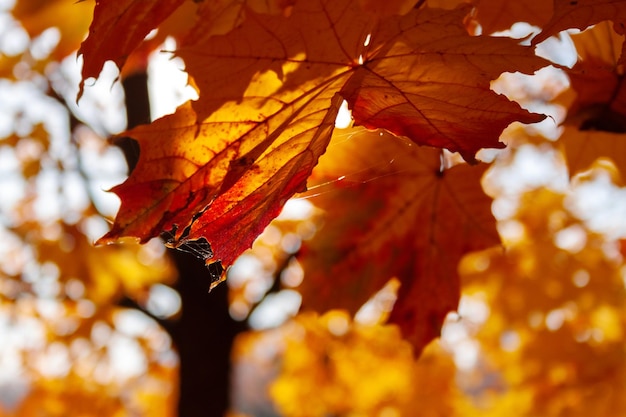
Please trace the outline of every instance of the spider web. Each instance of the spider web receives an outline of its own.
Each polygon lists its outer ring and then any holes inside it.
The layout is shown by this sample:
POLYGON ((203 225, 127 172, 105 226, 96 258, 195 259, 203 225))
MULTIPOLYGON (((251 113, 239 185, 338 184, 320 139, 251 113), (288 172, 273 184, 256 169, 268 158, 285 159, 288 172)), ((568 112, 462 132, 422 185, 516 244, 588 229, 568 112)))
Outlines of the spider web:
POLYGON ((214 253, 209 242, 204 236, 197 239, 188 239, 187 236, 191 227, 186 228, 181 238, 177 240, 174 238, 177 228, 176 226, 169 231, 165 231, 160 234, 166 247, 190 254, 204 261, 210 275, 210 289, 213 289, 221 280, 224 268, 220 260, 213 261, 214 253))

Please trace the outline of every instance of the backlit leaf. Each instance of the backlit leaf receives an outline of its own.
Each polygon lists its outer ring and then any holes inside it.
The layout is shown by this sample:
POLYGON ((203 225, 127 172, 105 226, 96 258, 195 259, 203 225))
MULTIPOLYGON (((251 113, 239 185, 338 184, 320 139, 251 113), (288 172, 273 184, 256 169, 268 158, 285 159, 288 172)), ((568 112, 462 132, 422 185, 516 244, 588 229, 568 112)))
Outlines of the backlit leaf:
MULTIPOLYGON (((220 262, 228 266, 245 250, 280 211, 285 201, 295 193, 303 190, 306 180, 318 158, 325 150, 339 105, 336 98, 333 111, 320 120, 327 110, 326 101, 313 98, 310 104, 302 106, 310 112, 298 119, 299 114, 282 112, 269 120, 268 126, 248 120, 253 114, 241 112, 242 121, 233 120, 237 113, 232 105, 231 121, 215 121, 211 118, 199 124, 189 104, 173 115, 164 118, 151 125, 138 127, 132 133, 145 151, 141 153, 137 168, 126 182, 114 190, 124 202, 113 229, 99 241, 104 242, 116 239, 120 233, 148 238, 168 230, 172 245, 179 246, 196 242, 204 236, 209 237, 208 248, 203 256, 211 267, 213 284, 222 279, 223 268, 220 262), (190 144, 183 140, 172 143, 172 132, 191 138, 198 134, 197 139, 190 144), (267 137, 267 128, 275 128, 274 124, 287 127, 286 131, 267 137), (184 230, 184 226, 192 219, 191 230, 184 230)), ((277 106, 276 102, 271 101, 266 105, 270 108, 277 106)))
POLYGON ((105 62, 111 59, 121 70, 127 58, 145 37, 180 6, 185 0, 124 0, 122 1, 102 1, 96 2, 93 20, 89 29, 89 35, 79 48, 79 55, 83 55, 84 61, 80 86, 79 99, 82 94, 84 83, 87 78, 98 77, 105 62))
MULTIPOLYGON (((346 99, 357 124, 387 129, 420 144, 447 148, 474 162, 474 155, 481 147, 503 147, 498 138, 503 128, 515 120, 529 123, 543 120, 544 116, 530 113, 489 89, 490 81, 509 69, 530 73, 547 63, 534 55, 532 49, 518 45, 514 39, 470 37, 462 23, 468 9, 449 12, 427 9, 415 10, 404 16, 394 16, 380 20, 346 0, 334 2, 314 1, 297 3, 287 16, 259 14, 247 9, 244 23, 226 34, 187 42, 178 53, 185 60, 188 71, 199 90, 199 101, 181 107, 176 114, 129 132, 142 146, 138 166, 126 183, 114 189, 123 202, 114 227, 100 242, 111 242, 122 236, 134 236, 144 241, 167 230, 173 247, 204 239, 211 247, 206 256, 208 264, 220 262, 226 267, 249 246, 292 194, 303 189, 308 175, 327 146, 341 99, 346 99)), ((223 267, 215 263, 212 279, 221 281, 223 267)))
POLYGON ((435 146, 461 153, 466 160, 472 161, 479 148, 499 148, 505 146, 497 140, 503 129, 515 120, 525 123, 533 123, 542 120, 544 116, 527 113, 504 97, 489 90, 489 82, 510 68, 511 61, 515 61, 519 72, 531 73, 544 65, 530 50, 516 44, 514 40, 501 38, 485 38, 469 36, 462 22, 468 9, 460 8, 452 12, 435 9, 422 9, 377 25, 371 32, 370 52, 363 55, 365 64, 355 68, 354 74, 342 90, 342 94, 349 104, 356 124, 371 128, 384 128, 398 135, 407 136, 417 144, 435 146))
POLYGON ((417 147, 405 140, 377 132, 359 131, 336 137, 329 148, 329 155, 322 158, 312 177, 313 184, 323 184, 312 189, 314 204, 327 212, 323 227, 312 241, 305 243, 300 258, 305 274, 301 289, 304 307, 322 311, 332 308, 345 308, 354 313, 393 276, 401 281, 398 299, 389 319, 400 325, 406 338, 412 342, 418 352, 438 334, 445 315, 458 306, 459 283, 456 271, 459 260, 467 252, 498 244, 499 240, 490 210, 491 200, 481 191, 480 180, 486 166, 458 165, 448 169, 442 169, 441 151, 417 147))
POLYGON ((83 43, 78 53, 84 56, 85 63, 83 67, 80 98, 85 80, 90 77, 97 77, 106 61, 111 60, 122 70, 130 57, 133 67, 138 61, 147 61, 148 54, 169 36, 174 35, 182 40, 186 37, 195 41, 215 35, 228 32, 242 21, 245 13, 244 9, 246 4, 253 10, 263 13, 278 13, 290 5, 291 0, 280 0, 264 1, 250 0, 246 2, 234 0, 225 0, 201 2, 194 2, 183 0, 124 0, 113 2, 97 2, 92 24, 89 30, 90 35, 83 43), (158 34, 146 42, 145 38, 153 30, 158 28, 158 34))

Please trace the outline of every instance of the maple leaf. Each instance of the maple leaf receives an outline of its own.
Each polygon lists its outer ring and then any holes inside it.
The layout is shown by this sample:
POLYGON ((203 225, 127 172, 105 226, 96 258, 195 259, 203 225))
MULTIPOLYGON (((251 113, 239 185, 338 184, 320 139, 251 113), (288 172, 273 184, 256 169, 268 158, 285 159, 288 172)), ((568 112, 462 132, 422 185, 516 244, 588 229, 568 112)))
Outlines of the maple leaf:
POLYGON ((301 289, 304 307, 322 311, 332 308, 345 308, 354 314, 368 298, 383 287, 390 278, 397 277, 401 283, 398 299, 389 319, 400 325, 406 338, 412 342, 418 352, 438 334, 445 315, 458 306, 459 282, 456 270, 460 258, 467 252, 498 244, 499 239, 490 209, 491 200, 482 191, 480 179, 487 167, 462 164, 442 170, 441 152, 434 149, 420 148, 390 134, 362 131, 335 137, 329 149, 333 157, 323 157, 313 173, 312 181, 327 185, 310 191, 319 194, 312 201, 327 212, 322 229, 313 240, 304 244, 299 257, 306 274, 301 289))
POLYGON ((200 91, 200 99, 194 107, 202 119, 215 110, 215 98, 233 99, 247 92, 249 81, 252 86, 260 81, 251 78, 260 72, 275 71, 283 85, 272 83, 263 90, 263 97, 293 89, 302 93, 318 88, 321 82, 341 81, 340 91, 351 107, 356 123, 375 128, 383 127, 397 134, 408 136, 417 143, 441 147, 460 152, 470 161, 481 147, 503 147, 497 140, 503 128, 515 120, 530 123, 542 120, 544 116, 529 113, 489 89, 490 82, 505 71, 532 72, 548 63, 534 55, 531 49, 518 45, 516 40, 469 36, 462 22, 469 9, 461 8, 454 11, 423 9, 401 17, 395 16, 381 20, 361 11, 348 1, 330 3, 310 2, 307 7, 296 5, 289 18, 259 15, 249 11, 245 24, 223 37, 213 37, 189 43, 178 51, 200 91))
POLYGON ((564 30, 576 28, 582 30, 588 27, 605 20, 610 20, 616 23, 622 23, 626 18, 626 3, 621 0, 554 0, 554 13, 552 17, 543 27, 542 31, 532 40, 532 44, 535 45, 564 30))
POLYGON ((516 62, 517 71, 531 73, 546 64, 511 39, 469 36, 462 21, 468 9, 463 7, 450 11, 431 9, 421 9, 403 17, 395 17, 371 30, 373 56, 364 56, 364 65, 356 67, 352 76, 342 90, 342 94, 349 104, 356 123, 369 128, 384 128, 398 135, 406 136, 418 144, 439 147, 461 153, 466 160, 473 161, 475 153, 481 148, 500 148, 505 146, 497 140, 503 129, 515 120, 530 124, 543 120, 544 116, 521 111, 518 105, 488 89, 489 82, 511 68, 511 63, 516 62))
POLYGON ((82 70, 82 79, 79 87, 78 100, 82 95, 85 80, 91 77, 98 77, 105 62, 111 60, 121 69, 129 55, 144 39, 150 31, 154 29, 180 6, 186 0, 125 0, 121 1, 97 1, 92 22, 89 28, 89 35, 77 52, 85 58, 82 70))
MULTIPOLYGON (((238 106, 233 103, 231 109, 231 121, 214 121, 210 118, 200 123, 189 103, 174 114, 163 118, 150 125, 140 126, 130 133, 146 151, 141 153, 137 166, 127 181, 112 190, 124 201, 112 230, 98 242, 104 243, 116 240, 121 231, 127 236, 140 236, 146 239, 169 230, 168 238, 173 246, 189 245, 193 242, 208 243, 204 256, 211 268, 213 285, 222 279, 223 268, 219 262, 229 265, 246 249, 279 212, 287 199, 304 188, 306 180, 317 160, 326 148, 339 106, 339 98, 334 98, 334 111, 315 115, 322 102, 326 112, 326 100, 311 100, 317 108, 303 119, 297 119, 286 131, 267 137, 266 125, 249 120, 250 114, 241 114, 242 121, 235 120, 238 106), (172 142, 172 131, 182 136, 198 134, 198 138, 194 143, 172 142), (190 229, 184 230, 181 226, 187 225, 187 219, 193 219, 190 229), (212 241, 208 242, 202 236, 209 236, 212 241)), ((286 125, 299 116, 297 112, 272 118, 271 123, 286 125)))
MULTIPOLYGON (((137 236, 142 242, 165 230, 171 232, 172 247, 201 239, 212 247, 205 257, 209 264, 219 261, 228 266, 260 233, 291 195, 303 189, 308 175, 328 143, 341 99, 347 99, 357 123, 370 127, 383 127, 421 144, 443 147, 460 152, 470 161, 481 147, 503 147, 497 139, 503 128, 516 119, 528 123, 542 120, 545 116, 530 113, 489 89, 489 82, 506 70, 533 71, 547 63, 512 39, 475 37, 468 35, 462 23, 468 9, 449 11, 424 9, 380 20, 346 0, 334 2, 316 1, 297 3, 288 16, 259 14, 247 9, 245 22, 225 35, 212 36, 194 43, 190 38, 178 52, 199 90, 199 101, 181 107, 175 114, 126 133, 140 141, 141 151, 138 166, 126 183, 114 189, 123 202, 113 228, 100 242, 111 242, 122 236, 137 236)), ((214 280, 221 280, 222 266, 215 266, 214 280)))
POLYGON ((183 0, 124 0, 113 3, 97 1, 89 32, 89 36, 82 44, 78 54, 84 56, 84 63, 78 97, 80 99, 86 78, 97 77, 106 61, 112 60, 121 71, 130 58, 133 66, 145 67, 149 53, 165 40, 167 36, 174 35, 181 39, 187 36, 196 39, 211 37, 216 34, 228 32, 243 20, 245 5, 260 13, 277 13, 288 7, 293 0, 274 0, 270 1, 254 0, 245 1, 229 0, 202 2, 197 6, 193 3, 183 0), (146 42, 146 36, 156 28, 160 29, 155 37, 146 42))

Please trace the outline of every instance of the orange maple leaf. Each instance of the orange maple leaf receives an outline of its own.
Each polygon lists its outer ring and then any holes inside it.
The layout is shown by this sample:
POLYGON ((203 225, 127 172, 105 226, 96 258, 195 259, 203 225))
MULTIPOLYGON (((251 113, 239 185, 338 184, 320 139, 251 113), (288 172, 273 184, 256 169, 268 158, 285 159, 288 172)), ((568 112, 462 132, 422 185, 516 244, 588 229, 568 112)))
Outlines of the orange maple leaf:
POLYGON ((145 70, 149 53, 165 40, 168 35, 175 35, 180 40, 188 36, 195 39, 207 38, 219 33, 226 33, 242 21, 246 6, 260 13, 278 13, 288 7, 293 0, 250 0, 243 2, 236 0, 227 0, 215 2, 202 2, 197 6, 184 0, 119 0, 115 2, 96 2, 92 24, 89 28, 89 36, 82 44, 78 54, 84 56, 84 63, 78 97, 82 96, 85 80, 90 77, 97 77, 106 61, 111 60, 122 70, 130 57, 142 63, 145 70), (157 35, 146 42, 146 36, 153 30, 159 28, 157 35))
POLYGON ((341 99, 347 100, 357 124, 373 128, 382 127, 422 145, 445 147, 473 161, 475 152, 484 147, 503 147, 498 138, 504 127, 516 120, 528 123, 540 121, 545 116, 529 113, 489 88, 490 82, 505 71, 531 72, 547 64, 530 49, 512 39, 469 36, 462 23, 468 8, 451 11, 424 9, 382 19, 360 10, 349 0, 331 2, 315 1, 296 3, 289 16, 259 14, 247 9, 244 23, 226 34, 204 38, 193 44, 191 39, 178 51, 200 92, 199 100, 152 124, 126 133, 140 141, 141 151, 138 166, 126 182, 114 190, 123 201, 113 229, 100 242, 110 242, 121 236, 135 236, 144 241, 164 230, 171 231, 173 247, 203 238, 211 245, 207 263, 218 261, 228 265, 248 247, 290 196, 304 188, 307 178, 328 143, 341 99))
POLYGON ((239 112, 240 121, 236 120, 238 105, 231 103, 231 121, 214 121, 213 117, 199 122, 189 102, 176 113, 132 130, 130 134, 137 139, 142 150, 137 166, 128 180, 113 189, 123 202, 112 230, 100 239, 98 243, 109 243, 121 236, 136 236, 145 241, 165 231, 171 231, 167 236, 170 244, 175 247, 199 241, 207 247, 203 255, 210 267, 213 285, 223 280, 223 264, 230 265, 254 240, 280 211, 288 198, 305 187, 306 179, 326 148, 340 104, 338 95, 330 104, 324 99, 305 97, 302 109, 315 108, 301 120, 299 113, 291 114, 279 113, 265 124, 249 120, 250 113, 239 112), (267 137, 268 125, 275 128, 273 123, 286 128, 267 137), (196 142, 187 142, 187 137, 197 137, 196 142), (210 243, 203 236, 210 237, 210 243))
POLYGON ((412 342, 418 352, 439 333, 444 318, 448 312, 457 308, 459 296, 458 262, 465 253, 498 244, 499 239, 490 209, 491 199, 484 194, 479 182, 487 166, 461 164, 448 169, 442 169, 441 151, 418 147, 405 140, 385 133, 361 131, 336 136, 329 146, 329 155, 322 157, 311 178, 315 183, 326 184, 311 190, 314 204, 327 212, 323 227, 311 241, 305 243, 299 256, 305 275, 301 288, 304 306, 319 311, 335 308, 345 308, 354 313, 393 276, 401 281, 398 299, 389 319, 400 325, 406 338, 412 342))
POLYGON ((417 143, 445 148, 462 153, 466 159, 472 160, 476 152, 483 147, 503 147, 497 140, 501 131, 513 121, 532 123, 542 120, 545 116, 529 113, 489 89, 490 82, 506 71, 532 72, 548 64, 535 56, 532 49, 518 45, 514 39, 469 36, 462 22, 470 8, 461 8, 451 11, 428 9, 415 10, 407 15, 380 19, 361 11, 348 0, 338 2, 315 1, 295 6, 290 17, 259 15, 248 10, 246 23, 226 35, 213 37, 196 42, 191 39, 179 52, 200 91, 200 100, 193 106, 201 120, 214 112, 223 101, 236 99, 246 93, 250 83, 256 93, 262 90, 263 97, 280 95, 288 91, 303 94, 319 87, 322 82, 338 81, 340 92, 351 106, 356 123, 375 128, 382 127, 400 135, 406 135, 417 143), (279 80, 267 87, 258 86, 258 73, 273 71, 279 80))
POLYGON ((89 35, 79 49, 78 54, 84 56, 84 61, 79 89, 78 100, 82 95, 85 80, 91 77, 97 78, 106 61, 111 60, 121 69, 129 56, 141 43, 150 31, 154 29, 180 6, 185 0, 125 0, 121 1, 96 2, 93 19, 89 29, 89 35))

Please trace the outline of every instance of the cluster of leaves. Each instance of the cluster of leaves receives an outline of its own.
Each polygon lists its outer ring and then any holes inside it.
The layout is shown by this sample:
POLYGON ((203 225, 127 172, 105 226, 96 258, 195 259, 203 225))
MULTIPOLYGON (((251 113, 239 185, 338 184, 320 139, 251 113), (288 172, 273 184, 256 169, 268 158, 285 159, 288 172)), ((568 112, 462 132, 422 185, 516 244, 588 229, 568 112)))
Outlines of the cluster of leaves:
MULTIPOLYGON (((626 2, 609 0, 499 2, 489 0, 375 1, 325 0, 261 1, 128 0, 96 3, 89 34, 79 50, 84 60, 79 99, 89 78, 98 76, 106 60, 115 62, 123 74, 144 68, 148 54, 168 36, 178 39, 177 56, 182 58, 199 99, 182 105, 173 114, 123 133, 137 140, 141 149, 137 166, 126 181, 113 189, 122 203, 112 228, 98 243, 112 243, 131 236, 144 243, 163 234, 169 247, 201 247, 213 287, 225 279, 228 269, 294 196, 312 201, 319 210, 314 227, 277 222, 272 227, 302 238, 302 247, 274 256, 297 276, 304 309, 322 312, 340 307, 348 313, 302 314, 279 330, 284 344, 281 372, 269 389, 276 405, 285 416, 354 415, 409 415, 417 398, 424 398, 426 415, 510 414, 533 415, 609 415, 626 410, 621 391, 626 373, 623 343, 626 326, 621 256, 607 254, 607 241, 565 208, 563 195, 542 191, 529 193, 510 222, 524 231, 517 239, 500 239, 490 197, 481 183, 486 172, 504 162, 480 163, 482 149, 538 143, 561 152, 572 177, 596 164, 599 157, 611 159, 614 180, 621 182, 624 125, 623 54, 626 2), (530 97, 565 108, 563 133, 556 143, 523 131, 502 133, 512 122, 537 123, 547 116, 528 111, 491 88, 494 80, 508 72, 532 74, 551 62, 536 55, 536 45, 564 30, 594 26, 574 38, 578 60, 572 68, 560 68, 569 77, 570 87, 557 97, 530 97), (492 309, 486 322, 465 328, 466 342, 480 345, 479 364, 466 374, 455 369, 449 354, 430 342, 439 335, 446 316, 458 308, 462 282, 467 299, 492 309), (399 287, 393 308, 385 308, 375 326, 362 326, 351 318, 390 281, 399 287), (543 28, 531 41, 491 35, 523 21, 543 28), (577 249, 559 247, 557 236, 564 230, 583 232, 586 245, 577 249), (334 128, 343 102, 351 110, 352 126, 342 130, 334 128), (319 399, 317 408, 298 407, 312 397, 319 399), (363 380, 361 373, 376 374, 376 379, 363 380)), ((60 245, 45 245, 52 232, 33 233, 26 217, 15 219, 10 232, 32 248, 37 265, 55 264, 65 291, 54 292, 69 307, 89 299, 92 306, 81 334, 75 324, 69 339, 92 340, 95 322, 113 323, 115 314, 103 307, 127 292, 139 297, 149 283, 167 281, 167 273, 136 264, 136 248, 108 246, 96 249, 86 244, 81 220, 57 222, 54 242, 71 241, 71 250, 83 253, 77 266, 74 253, 60 245), (84 285, 77 296, 75 281, 84 285)), ((11 310, 18 307, 15 289, 28 280, 4 265, 11 310)), ((22 172, 25 178, 39 173, 41 157, 25 153, 22 172)), ((78 44, 74 32, 61 26, 62 39, 57 50, 64 55, 78 44)), ((240 340, 234 357, 245 358, 261 336, 252 334, 240 340)), ((15 14, 27 25, 43 5, 30 9, 19 2, 15 14)), ((173 368, 154 359, 152 372, 169 378, 173 368)), ((233 306, 242 306, 244 287, 233 295, 233 306)), ((75 217, 88 218, 93 208, 88 206, 75 217)))
MULTIPOLYGON (((127 132, 142 147, 138 165, 127 181, 113 190, 123 202, 112 229, 99 242, 107 244, 127 235, 144 242, 167 230, 173 247, 204 239, 211 245, 205 257, 214 286, 225 278, 225 271, 280 211, 286 200, 316 180, 348 179, 331 184, 342 191, 326 194, 316 202, 332 214, 320 237, 302 250, 300 257, 305 272, 304 305, 319 309, 342 307, 354 312, 393 275, 399 278, 403 287, 391 317, 419 352, 438 333, 444 318, 458 303, 459 286, 455 268, 463 254, 499 243, 488 199, 479 182, 486 166, 476 163, 475 155, 481 148, 501 148, 500 134, 512 121, 539 122, 546 116, 528 112, 490 89, 490 82, 506 71, 530 74, 550 63, 536 55, 533 46, 567 28, 584 28, 610 18, 619 24, 625 12, 621 2, 557 2, 550 14, 541 10, 543 29, 529 47, 512 38, 473 35, 489 5, 479 3, 475 19, 468 5, 411 6, 411 2, 337 2, 314 1, 243 4, 239 2, 202 3, 198 6, 196 23, 182 36, 176 54, 182 58, 200 99, 184 104, 173 114, 127 132), (346 101, 355 124, 370 131, 355 130, 350 141, 334 148, 329 146, 341 101, 346 101), (456 152, 475 166, 447 164, 441 150, 411 147, 415 144, 456 152), (369 185, 359 174, 384 178, 369 185), (330 157, 310 176, 324 152, 330 157), (407 137, 410 144, 395 137, 407 137), (393 158, 394 166, 384 165, 393 158)), ((125 59, 151 29, 169 18, 183 1, 131 3, 131 8, 98 3, 89 36, 80 48, 85 60, 82 77, 96 76, 107 58, 123 67, 125 59), (108 29, 112 18, 128 20, 128 34, 108 29)), ((599 107, 600 114, 586 115, 578 128, 594 126, 617 112, 615 94, 605 94, 598 105, 598 94, 591 91, 589 99, 580 95, 572 105, 575 115, 599 107)), ((491 15, 484 30, 509 27, 518 17, 501 8, 496 16, 491 15)), ((577 84, 585 84, 585 66, 597 64, 586 59, 572 69, 577 84)), ((620 54, 609 64, 621 69, 620 54)))

